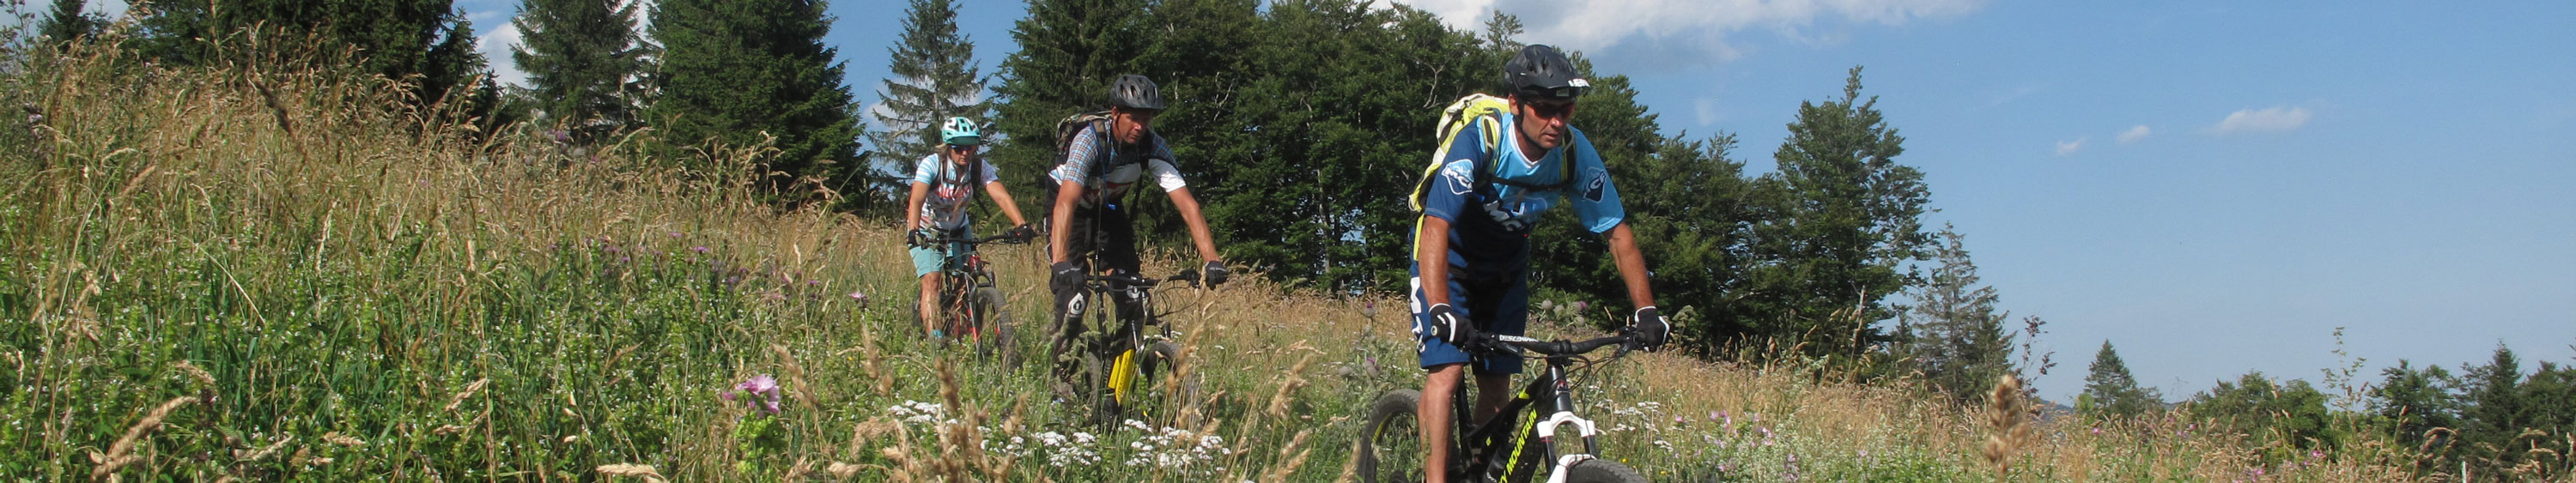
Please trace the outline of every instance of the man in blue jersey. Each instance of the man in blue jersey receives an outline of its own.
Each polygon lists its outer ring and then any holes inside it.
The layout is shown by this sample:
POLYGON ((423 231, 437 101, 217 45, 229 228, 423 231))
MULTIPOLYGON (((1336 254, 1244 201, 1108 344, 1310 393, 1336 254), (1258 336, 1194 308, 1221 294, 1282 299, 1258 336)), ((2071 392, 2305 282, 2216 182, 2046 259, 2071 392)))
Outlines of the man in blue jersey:
MULTIPOLYGON (((1528 314, 1529 235, 1544 210, 1568 204, 1589 231, 1605 234, 1635 311, 1631 329, 1645 349, 1661 346, 1671 329, 1653 302, 1646 269, 1606 166, 1583 133, 1569 125, 1577 100, 1590 87, 1561 52, 1547 45, 1530 45, 1504 66, 1504 81, 1512 102, 1508 113, 1471 122, 1499 124, 1500 138, 1490 148, 1482 136, 1465 132, 1457 137, 1427 188, 1415 240, 1411 302, 1421 364, 1428 374, 1418 409, 1424 441, 1450 441, 1452 427, 1451 403, 1472 359, 1459 346, 1479 331, 1521 336, 1528 314)), ((1478 390, 1475 420, 1490 418, 1507 401, 1510 375, 1520 372, 1520 358, 1484 358, 1475 368, 1478 390)), ((1446 468, 1449 446, 1429 443, 1425 468, 1446 468)), ((1435 470, 1426 475, 1433 483, 1447 480, 1446 472, 1435 470)))
MULTIPOLYGON (((1126 199, 1129 192, 1148 181, 1165 193, 1186 225, 1203 264, 1200 281, 1209 287, 1225 282, 1229 274, 1217 252, 1199 204, 1174 166, 1174 159, 1163 138, 1151 131, 1151 123, 1166 106, 1157 86, 1144 76, 1128 75, 1117 79, 1111 89, 1112 107, 1108 119, 1085 126, 1072 138, 1064 160, 1048 174, 1059 187, 1052 205, 1049 223, 1050 288, 1057 297, 1057 322, 1052 354, 1062 354, 1082 331, 1080 305, 1072 302, 1088 273, 1138 274, 1141 267, 1126 199), (1086 266, 1085 257, 1096 253, 1098 264, 1086 266)), ((1134 300, 1118 300, 1120 317, 1133 317, 1134 300)))

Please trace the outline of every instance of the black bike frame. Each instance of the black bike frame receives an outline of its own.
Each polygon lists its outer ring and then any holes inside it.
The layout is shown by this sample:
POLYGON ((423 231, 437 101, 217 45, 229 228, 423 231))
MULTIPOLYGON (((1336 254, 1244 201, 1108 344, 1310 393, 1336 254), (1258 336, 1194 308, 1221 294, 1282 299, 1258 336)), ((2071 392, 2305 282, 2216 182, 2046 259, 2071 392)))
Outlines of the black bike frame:
MULTIPOLYGON (((1475 445, 1479 450, 1465 456, 1454 450, 1448 462, 1451 475, 1477 475, 1481 466, 1481 476, 1510 475, 1516 462, 1496 458, 1516 449, 1509 447, 1527 438, 1540 438, 1537 427, 1555 414, 1575 412, 1573 393, 1566 370, 1580 353, 1548 354, 1543 357, 1545 368, 1492 417, 1476 423, 1468 423, 1473 408, 1472 395, 1464 386, 1451 397, 1453 421, 1457 425, 1452 434, 1467 436, 1453 440, 1475 445), (1546 411, 1529 410, 1543 398, 1546 402, 1546 411), (1525 423, 1519 419, 1525 412, 1531 419, 1525 423)), ((1560 455, 1566 454, 1560 441, 1568 433, 1558 432, 1559 437, 1542 439, 1545 454, 1536 455, 1542 469, 1553 466, 1560 455)), ((1582 439, 1584 454, 1599 454, 1594 438, 1579 432, 1572 433, 1582 439)), ((1519 349, 1512 349, 1515 358, 1519 349)))

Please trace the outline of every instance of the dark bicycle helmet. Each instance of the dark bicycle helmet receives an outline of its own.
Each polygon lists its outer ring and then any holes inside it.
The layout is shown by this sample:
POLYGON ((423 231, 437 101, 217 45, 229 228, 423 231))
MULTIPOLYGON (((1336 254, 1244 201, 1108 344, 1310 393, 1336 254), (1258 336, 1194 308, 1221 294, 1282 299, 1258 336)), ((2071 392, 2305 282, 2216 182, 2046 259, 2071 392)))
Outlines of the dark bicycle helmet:
POLYGON ((1163 110, 1166 106, 1156 84, 1144 76, 1138 75, 1125 75, 1117 79, 1111 88, 1110 95, 1114 105, 1130 109, 1163 110))
POLYGON ((1515 95, 1562 99, 1572 99, 1585 94, 1590 86, 1587 80, 1581 78, 1571 61, 1560 51, 1548 45, 1533 44, 1525 47, 1504 66, 1504 79, 1506 88, 1515 95))

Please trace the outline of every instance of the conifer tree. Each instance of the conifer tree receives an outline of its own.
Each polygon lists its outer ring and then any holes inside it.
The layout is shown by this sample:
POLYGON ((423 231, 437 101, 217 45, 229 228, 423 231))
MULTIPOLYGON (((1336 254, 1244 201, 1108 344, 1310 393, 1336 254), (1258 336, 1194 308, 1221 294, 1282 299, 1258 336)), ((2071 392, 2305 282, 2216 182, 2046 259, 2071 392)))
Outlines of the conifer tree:
POLYGON ((425 103, 450 108, 469 117, 489 115, 499 102, 499 86, 489 77, 488 63, 479 51, 471 21, 459 18, 443 33, 440 41, 429 49, 423 60, 419 93, 425 103))
MULTIPOLYGON (((1016 23, 1011 35, 1019 48, 1001 62, 1000 83, 995 86, 994 116, 1002 141, 986 149, 987 155, 1005 175, 1003 181, 1019 193, 1036 193, 1027 189, 1060 159, 1052 159, 1056 121, 1079 111, 1105 107, 1107 87, 1118 75, 1130 73, 1131 61, 1142 49, 1144 41, 1135 32, 1142 20, 1146 1, 1140 0, 1030 0, 1026 17, 1016 23)), ((1024 196, 1022 202, 1034 206, 1036 196, 1024 196)))
POLYGON ((40 36, 54 42, 67 42, 85 36, 93 34, 103 19, 93 14, 83 13, 86 0, 56 0, 50 13, 39 27, 40 36))
MULTIPOLYGON (((824 190, 834 190, 846 202, 864 204, 885 199, 868 184, 847 182, 861 173, 857 139, 861 133, 848 90, 841 84, 845 67, 834 61, 836 50, 821 43, 830 26, 825 2, 806 0, 661 0, 651 9, 651 35, 661 47, 653 102, 644 112, 647 124, 655 126, 670 143, 708 147, 707 143, 746 147, 774 135, 776 154, 759 159, 759 172, 783 203, 815 202, 824 190)), ((684 150, 674 150, 676 156, 687 157, 684 150)))
POLYGON ((2009 316, 1995 307, 2000 295, 1991 287, 1982 285, 1960 235, 1945 225, 1939 236, 1944 242, 1932 251, 1936 265, 1926 283, 1911 293, 1914 304, 1900 310, 1899 325, 1911 337, 1902 344, 1930 383, 1941 392, 1964 401, 1980 398, 1998 377, 2013 371, 2009 358, 2012 342, 2003 325, 2009 316))
MULTIPOLYGON (((2451 392, 2460 383, 2451 373, 2439 365, 2429 365, 2418 369, 2402 358, 2397 366, 2383 369, 2384 381, 2370 388, 2370 412, 2391 430, 2395 439, 2407 446, 2431 450, 2435 445, 2426 445, 2428 439, 2444 437, 2436 428, 2445 428, 2453 435, 2448 437, 2455 442, 2457 432, 2461 427, 2459 398, 2451 392)), ((2449 445, 2441 445, 2446 449, 2435 453, 2449 453, 2449 445)))
POLYGON ((1757 255, 1768 260, 1748 273, 1750 287, 1743 301, 1765 317, 1750 321, 1754 335, 1805 337, 1811 352, 1855 354, 1885 338, 1872 324, 1893 315, 1883 300, 1914 282, 1917 274, 1898 271, 1904 264, 1922 259, 1933 240, 1920 226, 1928 195, 1921 170, 1896 163, 1904 140, 1875 106, 1876 97, 1861 97, 1861 68, 1852 68, 1840 98, 1821 103, 1803 102, 1785 140, 1774 155, 1779 171, 1760 179, 1764 193, 1756 193, 1768 209, 1779 212, 1755 227, 1757 255))
POLYGON ((2110 342, 2106 340, 2089 367, 2085 391, 2078 395, 2077 412, 2096 417, 2131 417, 2146 413, 2161 406, 2160 396, 2152 389, 2140 387, 2110 342))
MULTIPOLYGON (((218 0, 211 2, 155 2, 134 45, 142 53, 177 65, 201 65, 215 61, 212 45, 221 41, 244 46, 253 28, 261 42, 274 49, 318 41, 322 47, 307 52, 321 60, 344 61, 365 73, 415 84, 414 103, 429 108, 447 97, 447 91, 462 86, 475 90, 484 87, 464 83, 484 73, 485 59, 473 47, 472 25, 452 9, 452 0, 347 0, 328 2, 293 0, 218 0), (338 58, 342 53, 354 54, 354 58, 338 58)), ((492 103, 482 103, 465 115, 486 116, 492 103)), ((497 98, 497 89, 472 95, 497 98)))
POLYGON ((2464 371, 2462 400, 2467 404, 2462 408, 2462 448, 2479 461, 2478 466, 2490 466, 2480 470, 2495 470, 2510 466, 2519 459, 2521 451, 2512 450, 2512 441, 2521 436, 2525 429, 2534 428, 2521 385, 2524 376, 2520 369, 2520 360, 2511 349, 2499 343, 2487 364, 2469 367, 2464 371))
POLYGON ((890 49, 890 78, 882 80, 881 103, 872 114, 879 130, 869 135, 877 151, 898 171, 909 170, 911 161, 928 155, 940 144, 940 123, 955 115, 983 122, 990 108, 984 94, 985 82, 973 60, 973 43, 958 31, 956 5, 950 0, 911 0, 900 41, 890 49))
POLYGON ((643 53, 635 27, 637 4, 619 0, 524 0, 513 22, 521 33, 521 44, 513 46, 512 56, 519 68, 528 73, 533 108, 543 113, 547 122, 561 124, 585 139, 632 124, 638 106, 633 102, 634 82, 641 73, 643 53))

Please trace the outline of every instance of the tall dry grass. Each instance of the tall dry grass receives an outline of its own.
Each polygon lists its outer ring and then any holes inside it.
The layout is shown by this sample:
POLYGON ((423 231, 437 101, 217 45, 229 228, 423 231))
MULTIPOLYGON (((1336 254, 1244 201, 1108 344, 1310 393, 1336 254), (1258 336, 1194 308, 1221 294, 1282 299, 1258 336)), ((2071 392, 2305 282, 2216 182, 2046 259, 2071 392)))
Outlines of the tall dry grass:
MULTIPOLYGON (((35 479, 447 480, 1266 481, 1335 481, 1351 477, 1347 448, 1361 410, 1378 392, 1420 384, 1399 300, 1296 294, 1252 277, 1216 290, 1173 288, 1160 293, 1185 352, 1170 384, 1162 420, 1091 426, 1081 405, 1054 401, 1043 369, 995 367, 964 349, 922 342, 908 321, 909 265, 895 234, 853 215, 770 207, 747 175, 764 152, 758 146, 706 149, 690 159, 657 159, 649 131, 595 146, 560 145, 516 127, 486 133, 444 111, 417 109, 399 84, 305 61, 254 38, 211 68, 164 68, 113 49, 81 46, 49 58, 26 56, 0 80, 0 95, 35 114, 0 136, 0 272, 1 386, 16 388, 0 404, 0 474, 35 479), (789 404, 774 417, 716 395, 753 375, 777 375, 789 404)), ((1604 451, 1662 481, 2283 479, 2336 481, 2404 479, 2394 452, 2335 455, 2292 468, 2266 467, 2229 435, 2208 433, 2186 418, 2079 424, 2014 421, 2007 470, 1982 456, 1996 426, 1984 408, 1950 406, 1903 381, 1861 385, 1790 357, 1750 366, 1645 353, 1580 374, 1581 398, 1606 431, 1604 451)), ((1043 329, 1042 264, 1031 246, 988 248, 1024 335, 1043 329)), ((1541 321, 1536 335, 1579 336, 1582 324, 1541 321)))

